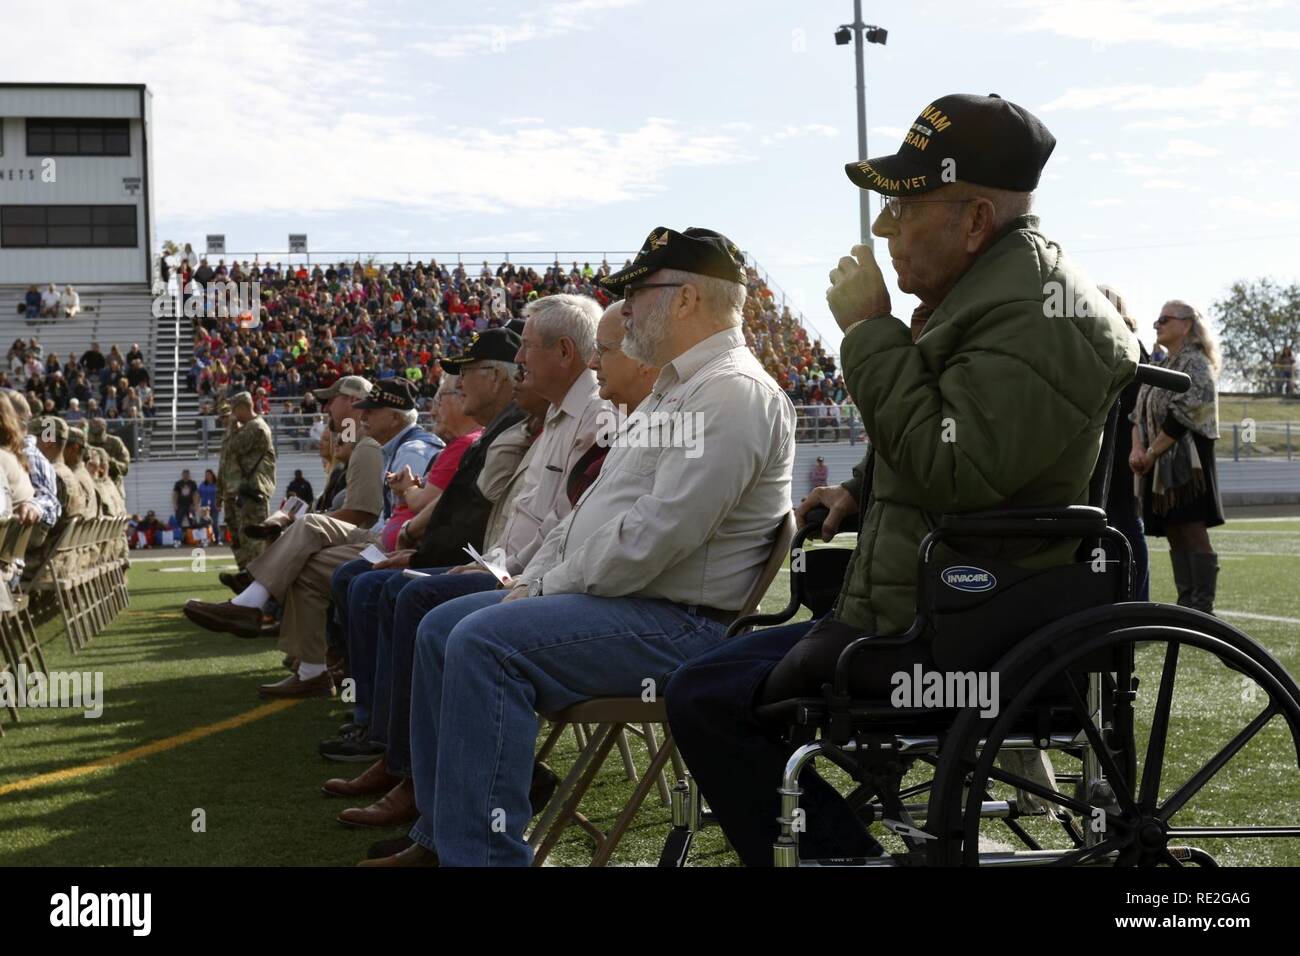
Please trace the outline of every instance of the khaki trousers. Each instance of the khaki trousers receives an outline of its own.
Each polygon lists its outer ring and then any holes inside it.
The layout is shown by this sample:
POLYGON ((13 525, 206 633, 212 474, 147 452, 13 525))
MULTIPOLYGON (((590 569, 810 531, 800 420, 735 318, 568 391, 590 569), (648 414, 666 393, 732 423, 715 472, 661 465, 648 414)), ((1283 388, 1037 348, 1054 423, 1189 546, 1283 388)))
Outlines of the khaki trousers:
POLYGON ((370 530, 321 515, 311 514, 297 520, 261 555, 249 563, 247 571, 280 602, 283 608, 279 648, 286 654, 308 664, 324 664, 326 649, 326 614, 330 598, 330 581, 333 571, 340 565, 357 557, 365 547, 379 539, 370 530))

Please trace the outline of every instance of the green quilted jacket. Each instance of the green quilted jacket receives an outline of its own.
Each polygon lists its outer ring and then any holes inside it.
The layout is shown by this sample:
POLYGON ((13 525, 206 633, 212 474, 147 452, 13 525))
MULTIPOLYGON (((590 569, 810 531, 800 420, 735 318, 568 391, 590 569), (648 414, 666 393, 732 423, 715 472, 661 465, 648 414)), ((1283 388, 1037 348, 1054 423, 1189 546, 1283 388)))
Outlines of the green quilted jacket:
MULTIPOLYGON (((1138 341, 1093 283, 1039 230, 1036 216, 1021 217, 975 261, 929 319, 915 345, 906 326, 889 316, 860 323, 847 334, 840 349, 845 381, 863 419, 872 446, 846 487, 859 498, 862 530, 834 612, 838 619, 880 635, 903 632, 912 624, 916 608, 918 546, 939 515, 1002 508, 1085 504, 1108 410, 1134 374, 1139 355, 1138 341), (872 477, 865 501, 862 488, 866 474, 872 477)), ((1005 559, 1030 569, 1069 561, 1078 543, 1032 539, 1010 539, 985 543, 959 542, 965 554, 1005 559)))

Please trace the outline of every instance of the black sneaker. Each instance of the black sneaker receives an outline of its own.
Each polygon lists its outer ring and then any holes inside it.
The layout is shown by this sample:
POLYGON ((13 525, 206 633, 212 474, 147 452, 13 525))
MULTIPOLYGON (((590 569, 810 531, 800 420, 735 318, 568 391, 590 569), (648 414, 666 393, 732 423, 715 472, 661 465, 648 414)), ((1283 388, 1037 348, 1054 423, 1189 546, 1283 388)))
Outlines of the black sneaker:
POLYGON ((340 739, 358 740, 365 739, 368 733, 368 725, 355 723, 350 719, 338 727, 337 736, 340 739))
POLYGON ((338 762, 362 762, 371 763, 384 755, 387 749, 384 745, 373 741, 362 739, 353 740, 338 738, 322 742, 319 747, 320 755, 327 759, 338 762))
POLYGON ((543 812, 557 790, 560 780, 557 774, 544 763, 536 762, 534 766, 529 795, 530 803, 534 817, 543 812))

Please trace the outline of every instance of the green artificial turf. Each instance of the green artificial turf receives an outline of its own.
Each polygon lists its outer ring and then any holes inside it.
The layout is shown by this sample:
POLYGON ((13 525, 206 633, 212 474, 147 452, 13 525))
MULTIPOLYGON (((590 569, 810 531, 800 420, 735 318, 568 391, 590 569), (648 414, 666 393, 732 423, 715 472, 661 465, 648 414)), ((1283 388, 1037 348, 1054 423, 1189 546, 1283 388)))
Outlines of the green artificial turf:
MULTIPOLYGON (((109 768, 0 795, 0 865, 350 865, 363 857, 371 841, 397 833, 344 829, 333 817, 351 802, 323 797, 318 788, 327 776, 351 776, 365 765, 325 763, 316 753, 317 741, 332 736, 348 708, 342 701, 308 700, 250 722, 109 768), (195 810, 204 810, 206 832, 195 832, 195 810)), ((186 562, 136 561, 130 572, 132 606, 85 650, 73 656, 55 620, 41 629, 50 668, 104 673, 104 714, 96 720, 68 710, 25 710, 16 726, 0 711, 0 786, 88 763, 239 716, 260 707, 256 686, 284 676, 274 640, 244 640, 202 631, 183 619, 178 607, 189 596, 221 601, 227 595, 215 576, 229 561, 215 556, 200 573, 186 562)), ((1218 604, 1227 619, 1263 643, 1294 674, 1300 674, 1300 610, 1295 583, 1300 576, 1300 521, 1238 521, 1212 534, 1223 561, 1218 604), (1232 610, 1264 618, 1232 616, 1232 610)), ((1228 766, 1228 772, 1188 807, 1186 822, 1300 824, 1300 775, 1288 735, 1278 719, 1228 766)), ((1168 793, 1262 708, 1239 676, 1188 650, 1174 700, 1170 753, 1162 792, 1168 793)), ((671 820, 653 792, 615 854, 614 863, 644 864, 656 861, 671 820)), ((610 825, 632 790, 615 749, 588 795, 582 810, 597 826, 610 825)), ((1300 839, 1228 844, 1198 841, 1225 863, 1300 864, 1300 839)), ((691 855, 695 865, 737 865, 719 830, 702 832, 691 855)), ((579 828, 570 828, 550 857, 552 864, 579 865, 590 860, 591 844, 579 828)), ((1154 599, 1174 599, 1167 556, 1156 550, 1152 560, 1154 599)), ((762 604, 765 611, 781 607, 788 596, 786 576, 780 575, 762 604)), ((576 752, 568 733, 549 763, 563 774, 576 752)), ((1148 653, 1139 660, 1146 689, 1157 686, 1160 661, 1148 653)), ((1026 825, 1048 845, 1060 843, 1052 824, 1037 818, 1026 825)), ((639 767, 646 766, 645 745, 633 736, 630 748, 639 767)), ((985 828, 991 839, 1007 841, 1007 832, 991 821, 985 828)))

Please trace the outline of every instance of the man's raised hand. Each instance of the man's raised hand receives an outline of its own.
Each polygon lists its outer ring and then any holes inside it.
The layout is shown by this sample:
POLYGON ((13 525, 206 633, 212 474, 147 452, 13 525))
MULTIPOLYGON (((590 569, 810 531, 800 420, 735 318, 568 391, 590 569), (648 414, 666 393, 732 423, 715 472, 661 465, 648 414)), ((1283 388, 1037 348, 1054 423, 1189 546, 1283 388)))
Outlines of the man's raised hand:
POLYGON ((891 308, 890 296, 871 249, 865 243, 853 246, 850 256, 842 257, 829 274, 831 285, 826 292, 828 305, 840 328, 845 331, 860 321, 888 314, 891 308))

